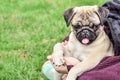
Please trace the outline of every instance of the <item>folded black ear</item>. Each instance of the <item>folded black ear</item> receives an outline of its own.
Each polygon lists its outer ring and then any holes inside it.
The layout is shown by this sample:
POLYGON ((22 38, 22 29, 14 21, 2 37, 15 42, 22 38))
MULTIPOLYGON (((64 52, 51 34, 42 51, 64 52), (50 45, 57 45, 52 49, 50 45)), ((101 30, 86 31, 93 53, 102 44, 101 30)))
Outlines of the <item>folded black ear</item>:
POLYGON ((74 11, 73 8, 69 8, 71 9, 66 10, 63 15, 64 17, 65 23, 66 21, 67 26, 69 26, 72 19, 74 15, 74 11))
POLYGON ((109 10, 107 8, 103 7, 99 7, 98 10, 100 20, 102 25, 103 25, 105 21, 106 21, 109 13, 109 10))

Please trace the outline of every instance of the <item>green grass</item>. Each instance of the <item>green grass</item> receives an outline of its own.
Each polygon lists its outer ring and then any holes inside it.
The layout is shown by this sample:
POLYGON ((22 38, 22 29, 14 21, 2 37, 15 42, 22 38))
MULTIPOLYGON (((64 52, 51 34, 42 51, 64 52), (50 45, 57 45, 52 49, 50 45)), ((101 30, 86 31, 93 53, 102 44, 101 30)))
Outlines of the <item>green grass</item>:
POLYGON ((46 80, 41 71, 42 64, 48 59, 46 59, 47 55, 48 55, 52 53, 52 49, 56 42, 60 42, 65 36, 69 34, 70 30, 71 29, 67 28, 62 15, 64 11, 65 10, 72 7, 76 6, 87 5, 102 5, 107 0, 0 0, 0 80, 46 80))

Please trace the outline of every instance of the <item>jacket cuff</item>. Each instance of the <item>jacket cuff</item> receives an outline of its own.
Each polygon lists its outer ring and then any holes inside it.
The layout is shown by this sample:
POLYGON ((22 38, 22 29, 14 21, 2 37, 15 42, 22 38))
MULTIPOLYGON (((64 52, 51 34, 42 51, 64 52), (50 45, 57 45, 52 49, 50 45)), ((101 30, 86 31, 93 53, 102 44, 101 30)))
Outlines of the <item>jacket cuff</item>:
POLYGON ((70 69, 74 66, 72 65, 67 65, 67 70, 70 71, 70 69))

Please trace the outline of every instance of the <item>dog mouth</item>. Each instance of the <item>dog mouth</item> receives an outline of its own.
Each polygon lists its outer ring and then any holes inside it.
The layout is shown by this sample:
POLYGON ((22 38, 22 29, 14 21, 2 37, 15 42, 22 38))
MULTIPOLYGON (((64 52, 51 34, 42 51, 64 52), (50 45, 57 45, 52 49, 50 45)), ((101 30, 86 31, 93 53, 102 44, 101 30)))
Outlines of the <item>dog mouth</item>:
POLYGON ((89 45, 90 44, 95 40, 87 38, 82 38, 84 39, 78 39, 80 42, 81 43, 85 45, 89 45))
POLYGON ((84 44, 89 44, 90 40, 88 38, 84 38, 84 40, 83 38, 81 42, 84 44))
POLYGON ((77 33, 76 36, 76 37, 80 42, 81 43, 85 45, 91 44, 94 40, 95 42, 96 37, 97 37, 95 33, 89 30, 85 30, 87 29, 83 30, 77 33))

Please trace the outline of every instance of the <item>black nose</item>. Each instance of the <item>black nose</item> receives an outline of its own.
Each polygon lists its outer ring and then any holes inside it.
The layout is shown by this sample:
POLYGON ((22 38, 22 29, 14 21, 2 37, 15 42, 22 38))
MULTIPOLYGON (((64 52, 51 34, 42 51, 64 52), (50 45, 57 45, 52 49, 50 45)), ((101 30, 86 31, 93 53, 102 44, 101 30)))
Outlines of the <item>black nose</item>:
POLYGON ((88 31, 90 30, 85 30, 87 29, 81 31, 81 35, 85 37, 88 37, 90 32, 88 31))
POLYGON ((89 31, 85 29, 86 30, 82 30, 83 33, 89 33, 89 31))

